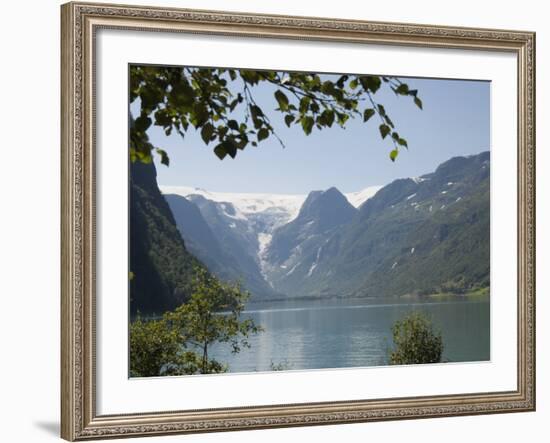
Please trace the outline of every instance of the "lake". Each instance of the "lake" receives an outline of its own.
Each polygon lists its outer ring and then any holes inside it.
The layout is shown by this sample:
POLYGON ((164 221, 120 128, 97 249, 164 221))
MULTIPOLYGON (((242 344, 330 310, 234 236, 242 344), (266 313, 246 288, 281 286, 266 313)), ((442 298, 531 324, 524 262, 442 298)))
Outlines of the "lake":
POLYGON ((242 349, 239 354, 232 354, 229 345, 216 345, 208 352, 210 357, 229 364, 229 372, 272 371, 274 365, 286 370, 357 367, 386 365, 388 352, 392 344, 391 328, 394 322, 413 310, 419 310, 428 315, 435 327, 441 331, 444 345, 443 360, 453 362, 486 361, 490 359, 490 298, 472 299, 465 297, 455 297, 450 300, 431 299, 424 301, 401 299, 381 299, 345 301, 327 300, 250 303, 243 315, 261 325, 265 331, 250 338, 251 349, 242 349))

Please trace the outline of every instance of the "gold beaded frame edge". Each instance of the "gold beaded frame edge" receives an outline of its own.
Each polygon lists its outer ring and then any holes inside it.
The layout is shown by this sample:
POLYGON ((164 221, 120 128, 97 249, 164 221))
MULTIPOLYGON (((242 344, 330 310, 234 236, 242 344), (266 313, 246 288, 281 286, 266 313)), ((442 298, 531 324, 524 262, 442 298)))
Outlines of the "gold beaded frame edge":
POLYGON ((70 441, 105 438, 207 432, 451 416, 527 411, 535 411, 535 44, 535 34, 531 32, 467 28, 273 15, 72 2, 61 6, 61 349, 61 437, 70 441), (518 301, 518 370, 517 391, 504 392, 314 403, 182 411, 161 411, 148 413, 98 416, 95 411, 95 211, 94 128, 95 112, 94 81, 94 38, 96 30, 102 28, 165 32, 207 33, 221 35, 403 45, 439 48, 454 48, 512 52, 518 56, 518 138, 517 147, 518 169, 518 301))

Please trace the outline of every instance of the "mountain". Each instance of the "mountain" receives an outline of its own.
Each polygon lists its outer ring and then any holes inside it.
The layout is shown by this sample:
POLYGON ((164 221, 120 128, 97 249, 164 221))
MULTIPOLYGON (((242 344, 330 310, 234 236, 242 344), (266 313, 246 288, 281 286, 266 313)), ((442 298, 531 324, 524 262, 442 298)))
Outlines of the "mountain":
POLYGON ((296 296, 394 296, 441 292, 465 292, 489 285, 489 181, 490 177, 489 156, 487 152, 475 156, 454 158, 440 165, 434 173, 413 179, 399 179, 380 189, 376 195, 361 205, 352 220, 327 236, 318 239, 314 245, 309 245, 307 254, 302 253, 303 259, 294 264, 291 275, 301 268, 301 275, 292 282, 292 294, 296 296), (312 264, 312 252, 316 247, 318 252, 312 264))
POLYGON ((343 194, 335 187, 302 195, 254 194, 222 193, 187 187, 161 187, 169 204, 182 237, 190 250, 220 278, 233 280, 239 277, 255 297, 273 298, 290 297, 360 297, 395 296, 449 292, 462 293, 489 288, 490 214, 489 196, 490 184, 490 154, 486 152, 473 156, 453 158, 443 163, 433 172, 420 177, 398 179, 382 187, 373 187, 353 193, 343 194))
POLYGON ((271 194, 261 193, 238 193, 216 192, 209 191, 199 188, 180 186, 160 186, 164 195, 171 194, 185 197, 194 196, 201 196, 205 199, 213 202, 229 204, 233 206, 233 208, 242 218, 255 219, 260 223, 265 223, 270 226, 278 226, 288 222, 297 215, 304 201, 306 196, 302 195, 271 194))
POLYGON ((357 208, 363 204, 367 200, 374 196, 383 186, 371 186, 356 192, 346 193, 344 194, 346 198, 353 206, 357 208))
POLYGON ((183 197, 174 195, 164 195, 165 198, 172 212, 177 228, 185 242, 187 248, 191 253, 202 261, 210 270, 222 273, 226 273, 226 279, 231 273, 231 263, 228 257, 225 257, 225 253, 220 244, 196 205, 183 197))
POLYGON ((287 224, 275 230, 271 241, 264 254, 265 261, 269 264, 266 268, 266 278, 273 283, 275 289, 290 295, 296 295, 294 289, 301 286, 301 281, 311 277, 315 271, 318 261, 322 259, 323 247, 331 236, 352 220, 357 211, 340 191, 333 187, 325 191, 314 191, 309 194, 296 218, 287 224))
POLYGON ((160 313, 175 308, 189 297, 194 267, 202 265, 187 250, 180 234, 177 229, 171 210, 159 190, 156 181, 156 170, 154 164, 131 163, 130 170, 130 269, 132 277, 130 281, 130 309, 133 316, 138 312, 145 314, 160 313))
POLYGON ((325 234, 329 231, 350 221, 353 217, 356 210, 338 190, 333 187, 326 191, 314 191, 309 194, 296 218, 275 230, 265 258, 271 263, 277 265, 287 260, 293 252, 305 241, 313 237, 325 234))
POLYGON ((489 198, 489 180, 485 180, 480 186, 477 192, 450 205, 446 212, 439 210, 430 218, 421 223, 415 231, 407 236, 399 253, 387 258, 372 271, 371 275, 357 292, 357 295, 400 295, 413 293, 419 295, 442 292, 462 293, 488 287, 490 274, 490 209, 488 204, 489 198))
POLYGON ((488 151, 475 156, 454 158, 440 165, 434 173, 423 176, 416 183, 415 195, 400 202, 374 216, 368 202, 360 212, 372 229, 380 229, 395 236, 396 244, 389 248, 383 260, 378 260, 355 294, 360 296, 418 294, 442 292, 462 293, 489 287, 490 267, 490 156, 488 151), (410 224, 409 232, 400 233, 398 223, 410 224), (394 217, 397 211, 401 211, 401 217, 394 217))
POLYGON ((267 284, 262 275, 256 258, 258 246, 257 237, 254 232, 249 229, 248 222, 235 208, 231 202, 214 202, 206 199, 200 195, 191 195, 186 198, 179 195, 167 194, 165 198, 171 209, 179 231, 191 253, 201 260, 211 271, 224 281, 239 281, 256 296, 262 297, 275 295, 273 289, 267 284))
MULTIPOLYGON (((236 193, 214 192, 199 188, 179 186, 161 186, 162 191, 170 205, 179 229, 191 252, 206 264, 220 278, 228 280, 241 280, 254 297, 285 297, 277 289, 271 280, 273 267, 267 260, 265 254, 266 249, 271 242, 273 233, 282 226, 287 226, 301 213, 314 210, 306 208, 317 198, 315 192, 308 196, 300 195, 236 193), (191 209, 188 204, 195 205, 198 211, 191 209), (184 198, 185 202, 177 199, 184 198)), ((340 206, 336 203, 332 212, 322 215, 321 219, 329 222, 333 218, 346 217, 346 212, 355 211, 342 194, 334 188, 329 191, 324 198, 338 195, 340 206)), ((379 187, 373 186, 349 195, 357 207, 373 195, 379 187)))
MULTIPOLYGON (((208 191, 204 189, 200 188, 185 186, 161 186, 160 187, 162 193, 166 195, 179 195, 185 197, 193 195, 199 195, 210 201, 222 203, 231 203, 238 212, 248 219, 258 219, 259 223, 266 223, 272 228, 277 227, 289 222, 297 216, 303 203, 306 199, 307 195, 303 194, 279 194, 257 193, 240 193, 218 192, 208 191)), ((358 207, 363 203, 374 195, 382 186, 370 186, 359 191, 343 194, 353 206, 358 207)))

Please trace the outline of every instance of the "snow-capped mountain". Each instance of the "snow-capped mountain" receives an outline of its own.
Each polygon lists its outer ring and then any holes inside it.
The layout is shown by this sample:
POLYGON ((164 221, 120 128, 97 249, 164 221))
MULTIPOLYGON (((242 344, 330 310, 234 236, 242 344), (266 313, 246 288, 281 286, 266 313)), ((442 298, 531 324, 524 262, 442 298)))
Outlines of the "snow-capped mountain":
MULTIPOLYGON (((295 218, 298 214, 302 205, 307 198, 307 194, 279 194, 257 193, 234 193, 209 191, 201 188, 186 186, 168 186, 158 185, 163 194, 172 194, 187 197, 191 195, 200 195, 209 200, 222 203, 223 202, 231 203, 240 214, 245 217, 251 214, 255 214, 263 212, 277 214, 280 218, 278 225, 287 223, 295 218)), ((362 205, 365 201, 374 196, 382 186, 371 186, 361 190, 344 194, 350 204, 357 208, 362 205)))
POLYGON ((202 265, 224 281, 237 281, 256 298, 271 299, 314 297, 371 297, 433 294, 438 293, 466 294, 470 292, 488 291, 490 270, 490 153, 484 152, 474 156, 452 158, 438 166, 434 172, 419 177, 398 179, 379 189, 371 188, 343 195, 337 188, 311 192, 307 195, 245 194, 215 192, 189 187, 161 187, 162 195, 157 186, 154 165, 132 165, 132 242, 131 268, 135 275, 133 282, 141 285, 140 291, 134 290, 133 312, 161 312, 179 304, 189 292, 192 267, 202 265), (150 293, 158 294, 154 300, 147 298, 150 293))
POLYGON ((263 267, 267 278, 274 283, 275 288, 279 291, 285 293, 293 293, 293 289, 297 284, 297 280, 312 276, 319 262, 325 259, 325 252, 329 257, 332 252, 325 247, 329 239, 352 220, 359 210, 351 205, 344 195, 334 187, 324 191, 314 191, 309 194, 298 215, 295 219, 274 231, 271 241, 267 247, 264 255, 267 266, 263 267))
POLYGON ((398 179, 387 185, 354 211, 342 204, 343 196, 333 189, 320 194, 311 193, 309 210, 305 202, 297 219, 275 231, 265 255, 271 265, 268 271, 275 290, 293 297, 373 297, 411 294, 462 293, 489 287, 489 211, 490 164, 488 151, 471 157, 455 157, 443 163, 432 173, 416 178, 398 179))
POLYGON ((358 208, 365 202, 369 199, 373 197, 383 186, 371 186, 356 192, 346 193, 344 194, 347 199, 352 206, 358 208))
POLYGON ((489 156, 487 152, 471 157, 455 157, 441 164, 434 172, 420 177, 397 179, 383 187, 370 187, 356 192, 344 194, 334 187, 321 191, 312 191, 306 195, 263 194, 214 192, 192 187, 160 187, 170 205, 179 229, 192 252, 214 272, 222 278, 242 281, 257 297, 285 296, 294 297, 397 295, 418 291, 430 292, 467 290, 486 283, 487 269, 486 251, 488 222, 489 156), (190 225, 195 217, 182 217, 184 203, 178 205, 174 195, 179 196, 198 208, 212 235, 196 235, 199 226, 190 225), (204 242, 213 236, 217 245, 215 249, 204 242), (417 275, 426 275, 421 282, 415 281, 417 275), (441 271, 437 276, 432 270, 437 268, 441 271))
POLYGON ((173 194, 188 197, 192 195, 199 195, 210 201, 221 203, 231 203, 236 211, 236 215, 247 219, 251 215, 265 212, 273 214, 278 219, 277 224, 284 224, 296 217, 307 195, 276 194, 256 193, 238 193, 218 192, 210 191, 200 188, 184 186, 159 186, 163 194, 173 194))
MULTIPOLYGON (((260 280, 271 284, 271 272, 273 268, 266 254, 270 247, 274 232, 283 227, 288 226, 302 213, 312 194, 324 194, 319 190, 308 195, 302 194, 231 193, 210 191, 200 188, 184 186, 159 186, 169 204, 172 208, 178 227, 184 239, 187 235, 190 249, 201 260, 214 269, 223 267, 214 264, 213 256, 221 257, 219 252, 209 253, 212 248, 203 244, 202 236, 192 235, 196 230, 191 217, 184 216, 181 209, 183 205, 182 198, 191 205, 196 205, 212 232, 221 248, 236 256, 225 268, 235 279, 242 277, 257 292, 261 289, 260 280)), ((362 190, 344 195, 336 191, 350 208, 358 207, 374 195, 380 187, 374 186, 362 190)), ((269 292, 264 289, 259 292, 269 292)))

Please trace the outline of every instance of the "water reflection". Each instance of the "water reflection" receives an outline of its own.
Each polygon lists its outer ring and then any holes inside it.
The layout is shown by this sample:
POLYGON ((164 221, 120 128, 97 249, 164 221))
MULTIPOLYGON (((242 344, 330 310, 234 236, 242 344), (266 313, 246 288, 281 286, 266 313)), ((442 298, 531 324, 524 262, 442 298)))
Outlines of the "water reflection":
POLYGON ((388 301, 388 299, 356 302, 328 301, 276 302, 250 304, 244 315, 253 319, 258 324, 264 327, 264 332, 250 339, 251 348, 242 350, 239 354, 232 354, 225 346, 214 346, 211 351, 211 356, 229 364, 231 372, 271 371, 273 365, 283 364, 286 369, 312 369, 387 365, 388 350, 392 343, 391 328, 394 322, 413 309, 426 313, 432 320, 435 326, 441 330, 445 347, 443 360, 457 362, 490 360, 490 304, 488 299, 477 300, 459 299, 448 301, 430 301, 424 302, 405 300, 388 301))

